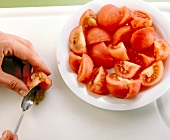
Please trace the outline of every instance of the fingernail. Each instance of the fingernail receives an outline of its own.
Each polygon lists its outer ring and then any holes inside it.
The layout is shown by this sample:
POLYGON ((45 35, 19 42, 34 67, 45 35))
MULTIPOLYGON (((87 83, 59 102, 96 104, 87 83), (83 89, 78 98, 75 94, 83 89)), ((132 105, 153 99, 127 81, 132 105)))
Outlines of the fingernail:
POLYGON ((4 140, 8 138, 8 132, 6 131, 4 131, 2 135, 2 137, 4 140))
POLYGON ((19 92, 20 95, 25 96, 27 93, 27 91, 21 90, 19 92))

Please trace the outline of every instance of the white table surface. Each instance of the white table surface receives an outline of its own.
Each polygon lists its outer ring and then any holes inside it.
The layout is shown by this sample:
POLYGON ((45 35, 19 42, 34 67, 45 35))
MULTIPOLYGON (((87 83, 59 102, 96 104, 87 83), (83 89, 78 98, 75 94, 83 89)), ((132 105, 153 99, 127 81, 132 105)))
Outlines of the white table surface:
MULTIPOLYGON (((79 140, 143 140, 168 140, 170 137, 170 127, 168 127, 168 120, 164 114, 169 112, 160 113, 162 108, 166 105, 170 105, 170 97, 168 94, 169 91, 161 98, 159 100, 141 108, 129 111, 114 111, 104 110, 93 106, 83 101, 70 91, 62 79, 58 70, 56 57, 57 39, 64 24, 72 13, 81 6, 64 6, 62 7, 51 7, 17 8, 0 9, 0 30, 9 33, 21 36, 31 41, 39 55, 47 65, 52 72, 50 77, 53 81, 52 87, 47 91, 47 95, 44 101, 37 106, 35 105, 26 112, 22 123, 18 132, 19 140, 79 140)), ((20 104, 22 100, 22 97, 4 87, 0 87, 0 133, 7 129, 14 130, 16 124, 21 113, 20 104)), ((170 7, 170 3, 150 3, 165 12, 166 16, 170 18, 170 14, 168 14, 170 7)))

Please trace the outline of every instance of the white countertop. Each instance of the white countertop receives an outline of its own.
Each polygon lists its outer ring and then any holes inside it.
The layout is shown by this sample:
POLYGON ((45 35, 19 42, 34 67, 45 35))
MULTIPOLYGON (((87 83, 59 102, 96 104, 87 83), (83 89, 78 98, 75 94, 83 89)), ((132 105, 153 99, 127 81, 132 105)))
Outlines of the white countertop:
MULTIPOLYGON (((26 112, 22 123, 18 132, 19 140, 48 140, 52 139, 59 140, 130 140, 166 140, 170 138, 170 127, 168 127, 167 121, 162 113, 159 113, 165 104, 168 105, 168 98, 170 100, 169 91, 159 100, 141 108, 129 111, 111 111, 98 108, 91 105, 83 101, 70 91, 70 90, 65 84, 60 75, 57 65, 56 55, 57 39, 64 24, 72 13, 81 6, 62 6, 60 7, 52 7, 14 8, 0 9, 0 23, 1 31, 21 36, 31 41, 39 55, 47 65, 52 72, 51 78, 53 81, 53 85, 47 92, 45 100, 37 106, 35 105, 26 112), (160 108, 156 108, 158 104, 160 108)), ((22 97, 4 87, 0 87, 0 133, 7 129, 9 129, 13 131, 21 113, 20 104, 22 100, 22 97)), ((160 3, 150 3, 155 6, 157 6, 161 11, 166 11, 165 15, 170 17, 169 11, 170 7, 170 3, 166 4, 160 3)), ((164 113, 168 113, 165 109, 164 113)))

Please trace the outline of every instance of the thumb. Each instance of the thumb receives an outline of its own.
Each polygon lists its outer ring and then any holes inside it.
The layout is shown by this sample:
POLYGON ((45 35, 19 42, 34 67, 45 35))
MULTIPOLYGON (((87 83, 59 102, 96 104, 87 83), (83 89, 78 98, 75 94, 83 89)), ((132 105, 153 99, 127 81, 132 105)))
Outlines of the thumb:
POLYGON ((23 96, 25 96, 28 91, 28 89, 25 83, 21 80, 12 75, 6 73, 2 71, 0 71, 0 76, 1 74, 0 79, 0 85, 7 87, 12 90, 18 93, 23 96))

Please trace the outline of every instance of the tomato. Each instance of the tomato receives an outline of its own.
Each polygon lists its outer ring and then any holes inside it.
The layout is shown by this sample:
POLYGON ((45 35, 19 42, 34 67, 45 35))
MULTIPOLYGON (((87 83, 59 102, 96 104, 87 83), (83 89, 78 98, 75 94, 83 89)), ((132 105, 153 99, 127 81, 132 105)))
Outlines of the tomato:
POLYGON ((80 19, 79 24, 80 25, 82 26, 84 30, 94 27, 97 27, 96 15, 95 14, 91 9, 89 9, 85 11, 82 15, 80 19))
POLYGON ((112 45, 112 44, 108 46, 108 50, 109 52, 112 56, 113 57, 117 59, 124 60, 129 60, 129 58, 127 54, 127 51, 125 47, 123 42, 121 42, 117 45, 112 45))
POLYGON ((79 82, 86 82, 89 78, 93 70, 93 66, 94 67, 92 59, 86 54, 83 54, 82 56, 82 60, 80 64, 78 72, 77 79, 79 82))
POLYGON ((120 42, 129 42, 131 38, 132 34, 134 31, 132 27, 128 25, 125 25, 125 26, 118 28, 113 35, 112 39, 113 37, 113 44, 116 44, 120 42))
POLYGON ((142 83, 142 85, 147 86, 152 86, 156 84, 161 80, 163 73, 164 68, 163 63, 161 60, 159 61, 158 61, 154 63, 150 66, 143 70, 140 74, 140 79, 142 83))
POLYGON ((114 30, 119 26, 119 22, 121 21, 121 14, 119 8, 114 5, 110 4, 107 4, 105 5, 99 10, 97 15, 97 19, 99 26, 100 26, 105 29, 109 31, 113 31, 114 30))
POLYGON ((88 90, 97 94, 104 95, 109 94, 109 93, 106 86, 106 75, 108 74, 105 68, 101 66, 101 67, 95 69, 91 75, 90 80, 86 85, 86 86, 88 90))
POLYGON ((128 61, 124 61, 120 60, 119 62, 118 60, 116 64, 115 62, 114 69, 116 74, 121 77, 126 78, 132 78, 137 72, 137 71, 142 67, 134 63, 128 61))
POLYGON ((143 50, 148 48, 152 46, 154 42, 155 38, 155 33, 154 28, 150 27, 145 27, 147 28, 143 28, 138 30, 133 33, 130 41, 132 46, 134 49, 140 51, 138 50, 143 50))
POLYGON ((38 85, 40 85, 41 89, 44 91, 45 91, 50 88, 52 84, 52 80, 50 79, 49 78, 45 73, 41 72, 34 72, 36 73, 32 73, 27 77, 26 82, 26 84, 28 87, 30 89, 38 85))
POLYGON ((114 73, 113 73, 106 75, 106 85, 110 93, 114 96, 120 98, 130 98, 134 97, 139 93, 141 85, 141 81, 139 79, 135 80, 130 80, 122 78, 118 76, 114 73))
POLYGON ((120 8, 121 17, 121 21, 119 22, 119 26, 125 25, 130 22, 131 18, 132 18, 131 11, 128 7, 124 6, 120 8))
POLYGON ((114 64, 114 59, 109 52, 105 44, 106 43, 101 42, 101 43, 94 44, 94 45, 90 47, 89 52, 89 54, 93 61, 95 66, 100 67, 98 66, 102 66, 107 69, 112 68, 113 68, 114 64))
POLYGON ((129 89, 129 88, 126 81, 122 78, 117 76, 115 73, 110 73, 112 74, 108 74, 106 77, 106 85, 110 93, 114 96, 120 98, 125 98, 127 96, 129 89))
POLYGON ((170 46, 169 45, 165 40, 161 39, 158 39, 154 41, 154 52, 155 58, 157 61, 166 59, 168 56, 170 52, 170 46))
POLYGON ((100 28, 94 28, 90 29, 87 33, 87 44, 92 44, 100 42, 110 41, 111 39, 110 34, 104 30, 100 28))
POLYGON ((71 50, 75 53, 80 55, 84 53, 87 53, 86 42, 85 37, 82 26, 79 26, 75 28, 71 31, 69 38, 69 45, 71 50))
POLYGON ((147 12, 140 10, 136 10, 132 11, 132 19, 131 24, 133 28, 137 30, 138 29, 142 28, 151 27, 152 25, 152 19, 150 15, 150 14, 147 13, 147 12))
POLYGON ((69 64, 71 69, 76 73, 78 73, 78 71, 80 64, 82 60, 82 57, 75 54, 71 51, 70 50, 69 57, 69 64))

